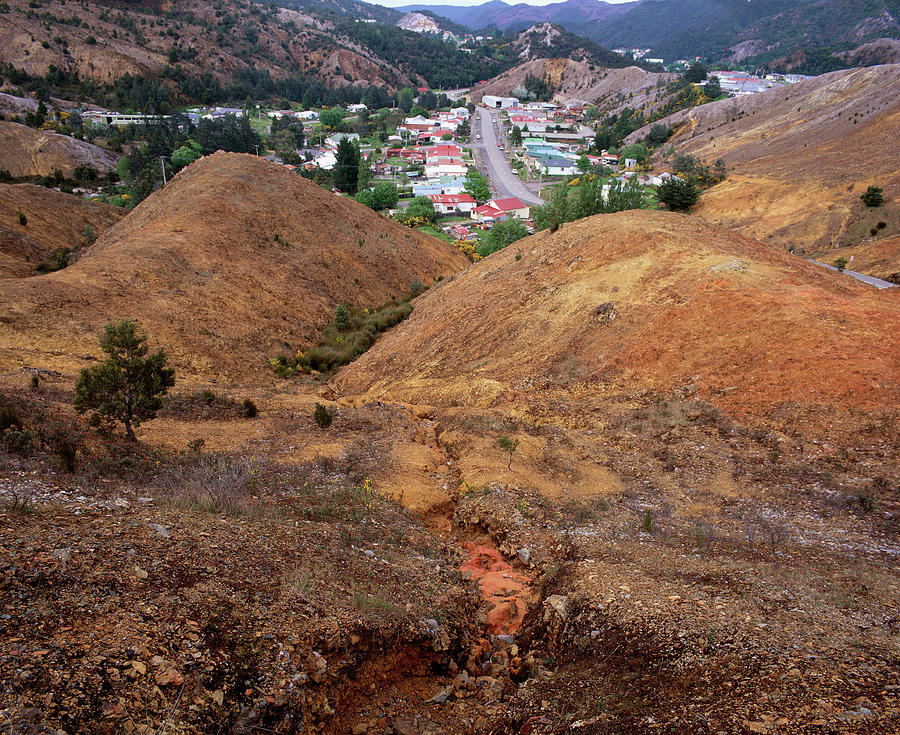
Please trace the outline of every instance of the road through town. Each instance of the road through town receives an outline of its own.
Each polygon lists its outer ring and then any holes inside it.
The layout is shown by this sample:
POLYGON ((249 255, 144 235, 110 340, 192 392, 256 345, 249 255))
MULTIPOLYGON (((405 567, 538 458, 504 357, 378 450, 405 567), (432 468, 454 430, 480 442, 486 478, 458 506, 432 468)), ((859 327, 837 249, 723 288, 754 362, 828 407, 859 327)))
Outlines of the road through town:
POLYGON ((480 107, 475 110, 472 128, 472 148, 480 151, 482 160, 487 168, 487 174, 499 197, 517 197, 524 203, 530 205, 544 205, 543 201, 528 189, 510 165, 503 150, 498 147, 497 127, 498 121, 493 112, 480 107))

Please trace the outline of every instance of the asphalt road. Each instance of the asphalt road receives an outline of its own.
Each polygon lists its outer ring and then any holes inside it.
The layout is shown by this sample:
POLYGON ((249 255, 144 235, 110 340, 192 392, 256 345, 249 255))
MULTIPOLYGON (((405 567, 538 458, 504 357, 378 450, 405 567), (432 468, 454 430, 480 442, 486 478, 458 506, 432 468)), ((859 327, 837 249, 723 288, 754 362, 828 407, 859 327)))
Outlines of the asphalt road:
MULTIPOLYGON (((898 287, 898 285, 887 281, 863 274, 844 269, 843 273, 872 286, 880 289, 893 288, 898 287)), ((814 260, 809 260, 811 262, 833 271, 838 271, 836 267, 814 260)))
POLYGON ((478 106, 475 111, 472 129, 473 135, 481 135, 480 139, 472 138, 472 147, 480 151, 482 160, 487 168, 487 174, 499 197, 517 197, 524 203, 531 205, 543 205, 544 201, 530 191, 511 167, 503 151, 498 148, 497 122, 494 113, 478 106))

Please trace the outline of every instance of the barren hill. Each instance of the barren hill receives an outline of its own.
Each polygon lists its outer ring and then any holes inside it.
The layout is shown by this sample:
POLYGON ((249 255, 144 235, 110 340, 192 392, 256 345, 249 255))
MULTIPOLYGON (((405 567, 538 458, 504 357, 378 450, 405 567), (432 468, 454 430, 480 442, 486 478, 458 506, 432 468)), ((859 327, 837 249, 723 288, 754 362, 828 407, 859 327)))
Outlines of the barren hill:
MULTIPOLYGON (((691 154, 709 161, 722 158, 728 166, 728 179, 705 194, 695 212, 703 218, 735 228, 746 235, 787 247, 791 245, 812 252, 847 243, 844 236, 865 213, 859 196, 871 183, 884 187, 886 200, 897 199, 900 182, 900 159, 896 154, 896 141, 900 132, 900 64, 836 72, 750 96, 724 100, 677 113, 661 121, 676 130, 670 142, 678 152, 691 154)), ((650 126, 634 132, 628 142, 644 137, 650 126)))
POLYGON ((695 395, 735 415, 778 417, 783 424, 805 412, 833 405, 865 412, 895 407, 900 396, 900 301, 895 294, 880 293, 754 241, 681 215, 645 211, 593 217, 563 226, 556 234, 538 233, 473 266, 424 297, 410 319, 337 377, 340 390, 369 398, 447 406, 488 407, 516 403, 545 416, 556 402, 574 402, 587 414, 606 401, 656 393, 695 395))
POLYGON ((560 59, 536 59, 525 62, 493 78, 472 94, 477 102, 484 94, 507 95, 516 87, 524 85, 526 77, 530 75, 545 79, 554 91, 554 98, 562 102, 582 102, 596 104, 605 112, 617 111, 626 105, 635 108, 652 104, 658 88, 664 86, 674 75, 646 71, 635 66, 620 68, 608 68, 598 67, 588 62, 564 58, 560 59))
POLYGON ((119 156, 94 145, 52 132, 34 129, 17 123, 0 121, 0 168, 6 169, 14 178, 51 175, 55 168, 70 178, 78 165, 88 165, 102 173, 115 168, 119 156))
POLYGON ((46 259, 55 249, 63 247, 73 248, 89 243, 125 215, 125 211, 99 202, 89 202, 76 196, 29 184, 10 185, 0 183, 0 277, 22 277, 34 274, 35 265, 46 259), (28 222, 23 226, 19 220, 20 211, 28 222))
POLYGON ((277 165, 249 155, 217 153, 192 164, 112 228, 78 262, 59 272, 33 278, 4 281, 0 286, 0 319, 4 324, 0 347, 3 363, 77 368, 76 355, 97 354, 96 333, 107 320, 131 317, 140 320, 155 342, 166 346, 183 375, 222 376, 245 380, 268 374, 267 358, 288 345, 293 349, 308 346, 331 319, 337 304, 349 301, 361 306, 374 306, 408 293, 411 282, 417 278, 428 284, 461 268, 467 261, 461 253, 445 243, 390 222, 360 204, 334 195, 277 165))

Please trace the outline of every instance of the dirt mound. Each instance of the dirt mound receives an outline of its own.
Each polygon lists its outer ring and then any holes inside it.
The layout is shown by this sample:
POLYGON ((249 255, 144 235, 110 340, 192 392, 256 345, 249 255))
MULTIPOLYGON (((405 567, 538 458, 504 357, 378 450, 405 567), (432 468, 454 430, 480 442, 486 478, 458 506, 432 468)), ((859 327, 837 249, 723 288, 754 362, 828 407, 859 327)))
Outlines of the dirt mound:
POLYGON ((819 267, 724 230, 681 215, 642 211, 594 217, 566 225, 556 234, 543 232, 521 241, 436 288, 421 301, 410 319, 337 377, 338 389, 367 397, 443 406, 498 406, 517 402, 552 413, 554 403, 577 402, 586 413, 605 400, 651 395, 690 394, 739 416, 795 416, 806 407, 840 406, 872 411, 895 405, 900 394, 900 347, 894 337, 900 327, 900 299, 824 271, 819 267))
POLYGON ((332 317, 337 304, 348 301, 367 308, 407 294, 415 278, 428 284, 461 268, 468 261, 452 246, 386 220, 364 206, 330 193, 277 165, 249 155, 217 153, 188 167, 111 229, 77 263, 58 273, 22 280, 7 280, 0 285, 0 320, 5 322, 0 347, 3 362, 41 364, 51 361, 64 371, 78 366, 72 355, 97 354, 96 333, 108 319, 138 318, 156 342, 167 347, 182 375, 230 376, 244 380, 271 375, 265 361, 277 351, 309 346, 332 317))
POLYGON ((67 177, 72 177, 75 167, 86 165, 102 172, 114 169, 118 159, 117 155, 91 144, 52 132, 38 130, 16 123, 0 121, 0 168, 8 170, 13 178, 51 175, 57 168, 67 177))
POLYGON ((647 72, 635 66, 623 68, 602 68, 586 62, 567 59, 536 59, 521 64, 495 77, 471 95, 475 101, 480 101, 483 95, 507 95, 518 86, 523 86, 527 76, 532 75, 546 80, 555 91, 554 98, 561 102, 580 102, 596 104, 605 112, 617 111, 626 104, 632 108, 653 103, 658 88, 665 85, 675 75, 647 72))
POLYGON ((35 266, 50 256, 53 251, 60 247, 78 248, 91 244, 93 240, 125 215, 125 211, 99 202, 90 202, 76 196, 29 184, 14 185, 0 184, 0 278, 33 276, 35 266), (20 223, 19 212, 25 215, 27 222, 24 226, 20 223))
MULTIPOLYGON (((896 198, 900 179, 900 159, 892 154, 900 128, 900 64, 836 72, 753 95, 720 101, 677 113, 661 121, 676 130, 671 142, 677 151, 712 161, 721 158, 728 165, 728 179, 705 194, 694 212, 705 219, 740 230, 743 234, 776 244, 818 251, 845 242, 844 235, 866 213, 859 196, 870 183, 884 188, 887 201, 896 198)), ((650 126, 629 135, 629 142, 644 137, 650 126)))

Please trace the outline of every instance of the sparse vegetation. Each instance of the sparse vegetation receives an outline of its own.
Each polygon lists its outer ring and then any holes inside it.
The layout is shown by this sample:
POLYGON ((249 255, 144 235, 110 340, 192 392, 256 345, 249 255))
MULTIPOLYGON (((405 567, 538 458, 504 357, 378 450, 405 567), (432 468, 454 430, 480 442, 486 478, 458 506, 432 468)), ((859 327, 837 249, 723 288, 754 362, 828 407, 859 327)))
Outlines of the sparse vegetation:
POLYGON ((839 272, 843 272, 848 264, 848 260, 843 257, 839 257, 834 261, 834 265, 839 272))
POLYGON ((321 372, 330 371, 350 362, 363 353, 374 343, 380 333, 394 326, 409 316, 413 308, 408 299, 401 302, 389 302, 375 310, 363 309, 349 304, 337 306, 334 321, 325 329, 318 345, 305 352, 297 351, 293 356, 283 355, 271 359, 270 364, 280 377, 289 377, 314 370, 321 372))

